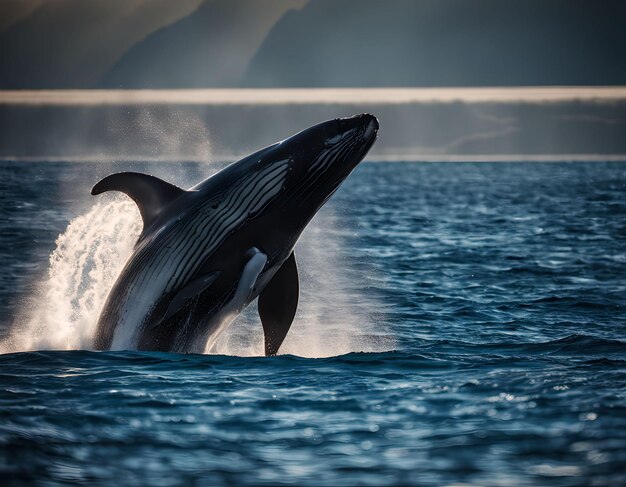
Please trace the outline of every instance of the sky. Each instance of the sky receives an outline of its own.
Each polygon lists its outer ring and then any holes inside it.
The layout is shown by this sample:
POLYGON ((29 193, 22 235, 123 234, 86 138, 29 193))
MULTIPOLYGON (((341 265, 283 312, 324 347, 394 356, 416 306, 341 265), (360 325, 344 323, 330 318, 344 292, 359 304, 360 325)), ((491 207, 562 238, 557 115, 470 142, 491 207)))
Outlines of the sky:
POLYGON ((591 85, 626 85, 626 2, 620 0, 392 0, 64 0, 3 0, 0 4, 0 89, 90 88, 395 87, 591 85))
POLYGON ((389 158, 530 157, 626 157, 626 0, 90 0, 0 0, 0 158, 22 159, 207 160, 211 154, 240 155, 286 137, 297 130, 326 119, 368 112, 376 114, 382 123, 376 156, 389 158))

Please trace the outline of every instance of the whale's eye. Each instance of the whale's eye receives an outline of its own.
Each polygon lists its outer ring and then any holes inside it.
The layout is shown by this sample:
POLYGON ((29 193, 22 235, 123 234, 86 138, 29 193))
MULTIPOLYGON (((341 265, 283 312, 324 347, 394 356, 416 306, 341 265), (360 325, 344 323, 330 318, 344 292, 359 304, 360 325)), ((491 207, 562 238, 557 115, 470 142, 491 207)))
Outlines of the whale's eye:
POLYGON ((219 206, 219 202, 214 202, 211 206, 212 209, 217 209, 219 206))

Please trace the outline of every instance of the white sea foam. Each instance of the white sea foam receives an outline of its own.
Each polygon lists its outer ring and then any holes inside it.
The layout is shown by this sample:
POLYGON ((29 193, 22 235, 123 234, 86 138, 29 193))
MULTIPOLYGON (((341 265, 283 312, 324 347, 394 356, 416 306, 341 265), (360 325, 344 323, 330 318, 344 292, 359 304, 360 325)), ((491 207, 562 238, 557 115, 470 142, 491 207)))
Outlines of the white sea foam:
MULTIPOLYGON (((32 294, 26 298, 8 339, 0 347, 1 353, 47 349, 91 349, 97 319, 108 294, 128 257, 141 230, 141 219, 135 205, 122 196, 96 203, 87 213, 73 219, 56 241, 56 249, 51 253, 47 276, 34 286, 32 294)), ((333 356, 354 351, 379 351, 382 345, 371 338, 380 332, 374 319, 377 305, 371 296, 355 296, 355 287, 341 261, 341 241, 332 212, 326 209, 325 214, 313 220, 305 232, 296 251, 301 280, 301 293, 299 307, 293 324, 280 352, 309 357, 333 356)), ((254 302, 218 339, 207 353, 247 356, 263 354, 263 333, 254 302)))
POLYGON ((141 222, 137 208, 133 203, 120 197, 112 201, 96 203, 86 214, 74 218, 63 233, 57 238, 56 248, 50 255, 48 272, 33 288, 32 294, 25 298, 9 337, 0 347, 3 353, 18 351, 49 349, 90 349, 98 316, 110 289, 126 261, 141 230, 141 222))

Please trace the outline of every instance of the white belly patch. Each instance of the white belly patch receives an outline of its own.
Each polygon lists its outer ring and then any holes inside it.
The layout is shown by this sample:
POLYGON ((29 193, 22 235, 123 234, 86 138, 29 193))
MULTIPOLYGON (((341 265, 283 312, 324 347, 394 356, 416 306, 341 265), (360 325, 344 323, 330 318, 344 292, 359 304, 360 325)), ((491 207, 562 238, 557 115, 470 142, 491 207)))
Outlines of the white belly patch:
POLYGON ((253 290, 257 280, 263 269, 267 261, 267 255, 261 252, 257 249, 253 247, 252 251, 254 254, 248 261, 245 266, 232 299, 216 314, 212 320, 215 324, 214 331, 211 335, 207 343, 200 346, 201 349, 210 351, 216 341, 218 336, 222 333, 239 313, 244 309, 253 290))

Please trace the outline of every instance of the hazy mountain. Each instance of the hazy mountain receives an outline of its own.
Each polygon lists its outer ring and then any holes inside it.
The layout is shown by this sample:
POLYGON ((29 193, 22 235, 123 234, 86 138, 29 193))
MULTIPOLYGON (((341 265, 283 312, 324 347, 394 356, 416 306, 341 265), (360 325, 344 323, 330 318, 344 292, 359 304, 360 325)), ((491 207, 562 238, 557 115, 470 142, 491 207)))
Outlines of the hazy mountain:
POLYGON ((152 34, 128 51, 103 79, 102 86, 131 88, 160 87, 170 88, 232 86, 237 84, 247 65, 272 26, 290 8, 300 8, 307 0, 206 0, 201 7, 190 15, 152 34))
POLYGON ((142 88, 151 87, 384 86, 574 85, 626 84, 626 0, 305 0, 0 0, 0 88, 84 88, 107 87, 142 88))
POLYGON ((84 0, 62 0, 48 1, 26 0, 1 0, 0 8, 0 88, 41 88, 94 87, 96 82, 117 60, 129 47, 150 33, 188 14, 198 6, 201 0, 84 0))
POLYGON ((36 9, 43 4, 45 0, 3 0, 0 4, 0 32, 11 25, 25 18, 29 15, 36 9))
POLYGON ((274 27, 251 62, 241 82, 246 86, 411 86, 581 85, 626 84, 626 2, 619 0, 471 0, 314 0, 299 11, 288 12, 274 27))

